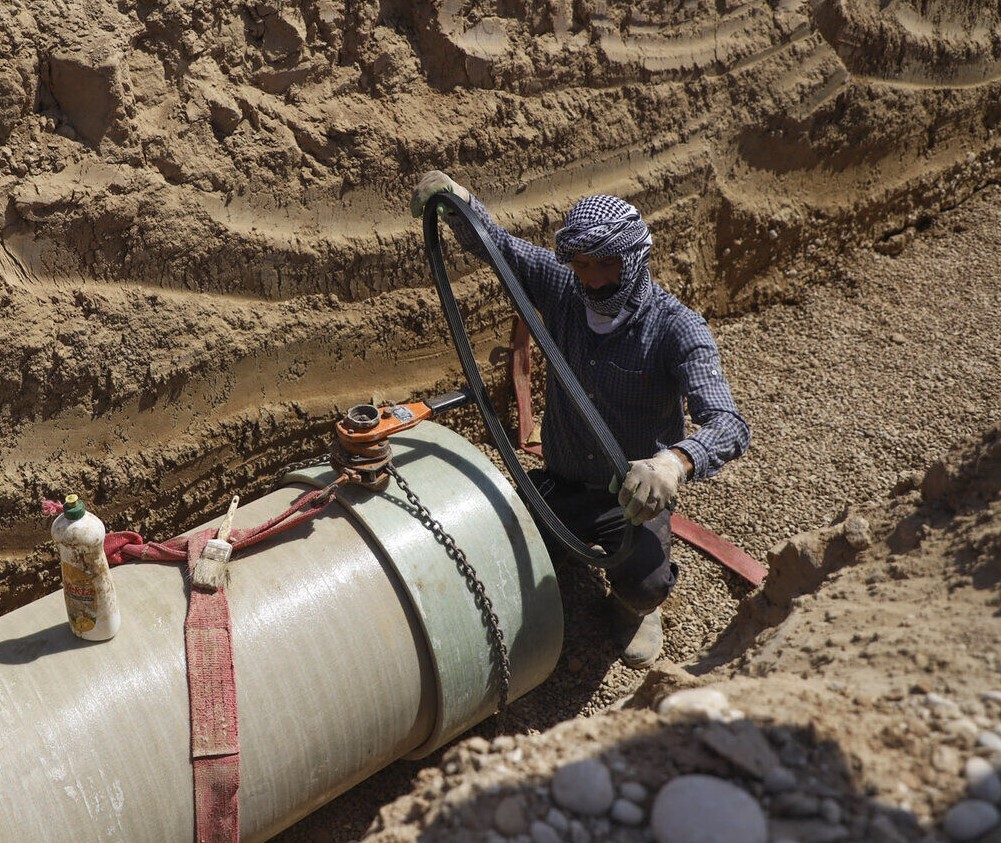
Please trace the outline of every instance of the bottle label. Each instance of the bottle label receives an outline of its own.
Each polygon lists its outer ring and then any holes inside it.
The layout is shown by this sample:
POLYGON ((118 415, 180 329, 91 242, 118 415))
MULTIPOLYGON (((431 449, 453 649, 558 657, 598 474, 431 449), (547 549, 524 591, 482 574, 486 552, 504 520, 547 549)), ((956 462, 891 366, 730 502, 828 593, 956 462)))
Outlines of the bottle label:
POLYGON ((94 578, 81 569, 63 562, 61 568, 64 594, 69 621, 72 629, 78 635, 93 630, 97 622, 97 616, 95 611, 96 589, 94 583, 94 578))

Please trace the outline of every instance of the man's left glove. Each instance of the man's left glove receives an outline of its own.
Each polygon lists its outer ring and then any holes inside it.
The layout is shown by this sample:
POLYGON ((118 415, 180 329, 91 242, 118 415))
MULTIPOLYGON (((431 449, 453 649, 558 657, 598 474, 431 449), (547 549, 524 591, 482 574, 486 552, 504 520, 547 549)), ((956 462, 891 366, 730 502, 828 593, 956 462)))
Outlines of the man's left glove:
POLYGON ((440 191, 450 191, 467 203, 470 201, 470 191, 453 180, 444 172, 437 170, 432 170, 424 175, 414 189, 411 196, 410 205, 412 216, 416 218, 423 215, 424 207, 431 196, 440 191))
POLYGON ((676 496, 680 487, 687 480, 687 471, 680 458, 669 450, 664 450, 648 459, 631 462, 629 470, 620 489, 616 477, 610 482, 609 491, 613 493, 618 491, 618 502, 624 509, 624 518, 638 525, 659 515, 676 496))

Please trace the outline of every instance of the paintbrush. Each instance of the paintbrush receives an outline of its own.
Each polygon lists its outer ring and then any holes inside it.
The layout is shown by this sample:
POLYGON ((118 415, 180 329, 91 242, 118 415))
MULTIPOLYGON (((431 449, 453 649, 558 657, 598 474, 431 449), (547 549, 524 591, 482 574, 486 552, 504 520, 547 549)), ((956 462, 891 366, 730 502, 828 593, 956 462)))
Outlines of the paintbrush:
POLYGON ((216 538, 208 540, 193 568, 192 575, 192 585, 210 591, 216 591, 228 582, 228 565, 233 549, 228 540, 233 520, 239 501, 239 496, 234 495, 228 510, 221 523, 216 538))

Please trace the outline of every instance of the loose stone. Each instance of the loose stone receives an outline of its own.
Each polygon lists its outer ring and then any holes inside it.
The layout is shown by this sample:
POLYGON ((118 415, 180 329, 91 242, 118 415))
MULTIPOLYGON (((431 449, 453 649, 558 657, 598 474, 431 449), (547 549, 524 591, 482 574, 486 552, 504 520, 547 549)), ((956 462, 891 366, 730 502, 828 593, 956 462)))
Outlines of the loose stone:
POLYGON ((573 812, 590 816, 599 816, 608 812, 615 798, 610 772, 606 766, 597 760, 588 759, 566 765, 558 770, 552 779, 552 793, 554 801, 561 807, 573 812))
POLYGON ((498 805, 494 813, 494 825, 497 830, 506 835, 511 836, 526 832, 529 827, 524 796, 516 794, 504 798, 498 805))
POLYGON ((641 803, 645 801, 648 795, 648 790, 644 785, 638 782, 624 782, 620 788, 620 793, 622 797, 636 803, 641 803))
POLYGON ((943 830, 950 840, 960 843, 973 840, 996 826, 1001 820, 1001 814, 995 806, 982 800, 963 800, 958 803, 947 812, 943 820, 943 830))
POLYGON ((964 776, 967 782, 967 791, 970 797, 992 803, 998 803, 1001 799, 1001 779, 988 760, 975 756, 967 760, 964 770, 964 776))
POLYGON ((725 694, 713 688, 690 688, 673 693, 659 702, 657 706, 658 715, 672 720, 678 718, 699 717, 706 720, 727 722, 736 719, 725 694))
POLYGON ((644 811, 640 806, 624 798, 618 799, 613 803, 611 810, 611 816, 613 820, 623 825, 632 826, 638 826, 643 822, 644 816, 644 811))
POLYGON ((569 826, 569 821, 565 814, 556 808, 552 808, 546 813, 545 821, 551 826, 559 832, 564 832, 568 830, 569 826))
POLYGON ((795 789, 797 785, 797 776, 792 771, 785 767, 781 766, 776 766, 769 771, 765 776, 763 782, 766 792, 773 794, 784 793, 795 789))
POLYGON ((484 738, 479 736, 474 736, 466 741, 466 747, 471 753, 478 754, 485 754, 491 751, 491 743, 484 738))
POLYGON ((493 740, 491 745, 494 751, 505 752, 514 748, 516 744, 515 739, 509 735, 502 735, 497 737, 493 740))
POLYGON ((952 774, 958 772, 960 764, 960 756, 957 750, 951 746, 939 745, 933 749, 932 754, 931 761, 933 768, 941 772, 952 774))
POLYGON ((530 833, 533 843, 562 843, 560 834, 551 826, 544 822, 537 820, 531 823, 530 833))
POLYGON ((651 829, 657 843, 702 843, 714 840, 739 840, 743 843, 766 843, 768 835, 766 818, 758 803, 745 791, 725 780, 705 775, 684 775, 674 779, 663 787, 655 798, 651 814, 651 829))
POLYGON ((836 825, 840 823, 842 818, 842 811, 841 807, 837 801, 831 798, 825 798, 821 800, 819 808, 819 813, 822 819, 831 824, 836 825))
POLYGON ((584 825, 578 820, 571 820, 569 830, 571 843, 590 843, 591 839, 590 833, 584 825))
POLYGON ((958 715, 959 709, 956 703, 937 693, 931 692, 926 695, 924 701, 928 707, 938 709, 946 709, 949 713, 958 715))
POLYGON ((977 726, 970 718, 964 717, 960 717, 944 724, 943 731, 948 734, 953 735, 971 742, 978 738, 980 734, 986 734, 981 732, 977 726))
POLYGON ((590 829, 594 838, 600 841, 604 841, 608 839, 611 833, 611 821, 605 817, 601 817, 592 821, 590 825, 590 829))
POLYGON ((890 817, 885 814, 879 813, 868 823, 868 835, 865 839, 872 839, 881 843, 906 843, 905 838, 897 828, 890 817))
POLYGON ((976 740, 978 745, 987 749, 993 752, 1001 752, 1001 735, 996 732, 986 730, 979 733, 976 740))
POLYGON ((817 797, 807 794, 796 792, 789 792, 776 797, 772 805, 772 812, 778 816, 804 818, 818 816, 820 808, 820 802, 817 797))

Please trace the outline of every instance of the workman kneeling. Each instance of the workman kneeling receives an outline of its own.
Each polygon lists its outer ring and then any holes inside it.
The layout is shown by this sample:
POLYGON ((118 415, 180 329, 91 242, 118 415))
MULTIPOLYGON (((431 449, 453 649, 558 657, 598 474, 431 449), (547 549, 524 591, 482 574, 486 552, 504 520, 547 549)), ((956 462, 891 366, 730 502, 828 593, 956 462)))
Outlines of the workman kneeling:
MULTIPOLYGON (((653 282, 647 268, 652 236, 636 208, 619 198, 599 194, 575 203, 555 237, 555 253, 515 237, 494 222, 483 204, 447 175, 434 170, 423 177, 411 195, 411 212, 419 217, 432 194, 447 189, 471 205, 525 289, 563 355, 631 463, 622 486, 608 480, 609 470, 596 438, 582 426, 570 400, 555 378, 547 378, 542 440, 546 468, 533 473, 533 480, 557 516, 584 541, 614 552, 620 545, 626 519, 639 527, 630 556, 607 572, 614 599, 614 631, 625 665, 648 668, 661 654, 663 633, 659 609, 675 585, 679 569, 670 560, 670 516, 679 488, 688 480, 709 477, 748 448, 750 428, 739 413, 722 370, 718 349, 705 320, 653 282), (685 436, 684 404, 698 429, 685 436)), ((444 215, 464 249, 485 258, 474 232, 457 214, 444 215)))

